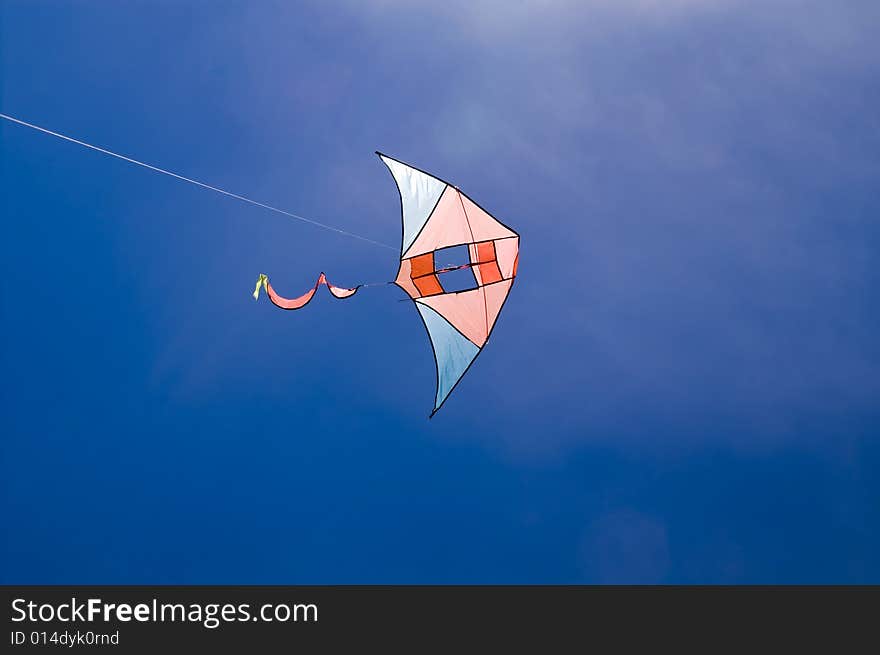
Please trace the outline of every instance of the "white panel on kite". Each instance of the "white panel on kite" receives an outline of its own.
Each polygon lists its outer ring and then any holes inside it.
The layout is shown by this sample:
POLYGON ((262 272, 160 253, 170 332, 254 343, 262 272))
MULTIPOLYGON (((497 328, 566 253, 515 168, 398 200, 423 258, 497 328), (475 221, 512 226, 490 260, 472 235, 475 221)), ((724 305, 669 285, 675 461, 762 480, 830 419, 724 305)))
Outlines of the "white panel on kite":
POLYGON ((403 232, 403 241, 401 250, 405 251, 412 243, 423 227, 446 187, 446 183, 425 173, 391 158, 380 154, 380 158, 387 165, 395 180, 399 190, 402 202, 403 232))

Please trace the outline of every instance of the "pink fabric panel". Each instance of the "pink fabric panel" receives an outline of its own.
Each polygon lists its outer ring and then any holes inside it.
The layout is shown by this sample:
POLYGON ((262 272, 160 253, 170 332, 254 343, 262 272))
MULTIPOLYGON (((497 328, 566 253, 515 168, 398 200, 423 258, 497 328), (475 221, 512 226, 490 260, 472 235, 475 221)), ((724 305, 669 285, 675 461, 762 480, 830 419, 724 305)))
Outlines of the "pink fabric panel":
POLYGON ((490 333, 501 310, 503 304, 508 295, 513 282, 512 280, 505 280, 500 282, 495 283, 484 286, 482 289, 485 294, 485 307, 487 314, 490 333))
POLYGON ((503 278, 511 278, 514 274, 513 270, 518 248, 519 238, 510 238, 508 239, 502 239, 495 241, 496 258, 503 278))
POLYGON ((318 280, 317 285, 319 286, 322 284, 326 285, 333 296, 339 299, 343 299, 351 296, 357 291, 357 287, 353 288, 343 288, 332 285, 326 278, 324 273, 321 273, 318 280))
POLYGON ((458 193, 453 187, 447 187, 443 193, 436 207, 419 235, 403 256, 407 258, 433 251, 448 246, 469 243, 473 241, 458 193))
POLYGON ((355 294, 358 289, 356 288, 344 288, 335 286, 329 283, 327 283, 328 288, 331 294, 335 297, 339 299, 344 299, 349 297, 355 294))
POLYGON ((428 297, 419 299, 418 302, 428 305, 445 318, 466 337, 478 347, 482 347, 486 340, 487 335, 486 322, 486 306, 483 291, 486 287, 476 289, 428 297))
POLYGON ((301 308, 307 304, 314 295, 317 288, 317 285, 301 296, 293 299, 288 299, 281 296, 276 293, 271 284, 267 280, 266 288, 267 294, 272 302, 278 307, 289 310, 293 310, 301 308))
POLYGON ((473 239, 467 240, 477 242, 518 236, 514 232, 507 228, 479 207, 464 194, 460 194, 461 202, 462 203, 473 234, 473 239))
POLYGON ((419 298, 421 295, 420 293, 413 283, 411 277, 411 260, 405 259, 401 261, 399 270, 395 282, 401 288, 413 299, 419 298))

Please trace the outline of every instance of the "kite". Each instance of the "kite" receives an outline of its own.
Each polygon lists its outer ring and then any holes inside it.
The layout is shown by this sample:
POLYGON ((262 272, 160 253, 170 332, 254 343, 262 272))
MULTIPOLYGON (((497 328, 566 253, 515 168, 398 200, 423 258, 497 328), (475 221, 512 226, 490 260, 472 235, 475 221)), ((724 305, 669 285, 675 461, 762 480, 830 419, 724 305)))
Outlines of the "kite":
MULTIPOLYGON (((438 411, 487 343, 517 275, 519 235, 492 215, 452 184, 399 160, 377 152, 395 180, 400 196, 402 230, 398 273, 394 280, 377 284, 397 284, 411 299, 423 322, 432 346, 436 368, 436 390, 432 416, 438 411), (438 261, 461 249, 465 250, 466 263, 448 265, 438 261), (469 272, 465 285, 450 283, 450 273, 469 272)), ((37 131, 149 170, 312 225, 385 248, 396 250, 393 246, 281 209, 14 117, 0 113, 0 119, 37 131)), ((340 300, 352 297, 364 284, 349 288, 332 285, 322 271, 313 287, 301 296, 292 299, 284 298, 275 291, 266 275, 259 275, 253 295, 256 300, 262 287, 274 305, 286 310, 297 310, 307 306, 321 286, 326 286, 333 297, 340 300)))
MULTIPOLYGON (((436 368, 436 390, 432 416, 439 410, 487 343, 517 274, 519 243, 519 234, 491 215, 457 187, 433 175, 387 155, 377 152, 395 180, 400 195, 402 224, 399 269, 393 282, 409 296, 420 316, 432 345, 436 368), (442 264, 444 250, 466 247, 468 262, 448 267, 442 264), (444 274, 462 270, 471 271, 471 282, 460 289, 445 284, 444 274)), ((260 274, 253 296, 257 299, 261 286, 274 305, 288 310, 300 309, 308 304, 320 286, 325 285, 336 299, 352 297, 362 285, 351 288, 333 286, 322 272, 313 288, 297 298, 287 299, 275 292, 266 275, 260 274)))

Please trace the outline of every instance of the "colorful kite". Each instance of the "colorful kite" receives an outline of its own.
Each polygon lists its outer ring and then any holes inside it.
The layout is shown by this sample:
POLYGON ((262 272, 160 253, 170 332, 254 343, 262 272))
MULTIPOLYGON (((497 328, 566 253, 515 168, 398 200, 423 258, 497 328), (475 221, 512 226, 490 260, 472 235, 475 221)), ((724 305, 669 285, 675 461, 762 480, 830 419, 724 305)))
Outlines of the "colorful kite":
MULTIPOLYGON (((399 270, 393 283, 403 289, 414 302, 431 340, 437 370, 435 404, 431 416, 437 412, 486 344, 517 273, 519 235, 496 219, 453 185, 403 162, 377 152, 394 177, 401 198, 402 230, 399 270), (446 257, 452 248, 466 248, 467 263, 449 266, 437 263, 437 256, 446 257), (462 286, 449 283, 449 274, 455 271, 470 271, 469 283, 462 286)), ((392 246, 252 199, 5 114, 0 113, 0 119, 31 129, 152 171, 315 226, 393 250, 392 246)), ((325 285, 336 299, 344 299, 353 296, 362 285, 351 288, 333 286, 321 272, 313 288, 298 298, 288 299, 277 294, 264 274, 259 276, 253 295, 257 300, 261 286, 275 305, 288 310, 300 309, 310 302, 320 286, 325 285)))
MULTIPOLYGON (((377 152, 394 177, 401 198, 402 230, 400 265, 394 283, 409 295, 420 315, 432 344, 437 374, 433 416, 440 408, 486 344, 517 274, 519 235, 491 215, 455 186, 410 165, 377 152), (472 283, 456 290, 444 288, 444 274, 466 269, 472 273, 472 283), (466 247, 469 262, 447 267, 437 261, 447 248, 466 247)), ((265 275, 260 276, 253 296, 257 299, 261 285, 275 305, 287 310, 300 309, 307 304, 321 285, 326 285, 335 298, 343 299, 353 296, 361 285, 353 288, 335 287, 321 273, 314 287, 298 298, 286 299, 276 293, 265 275)))

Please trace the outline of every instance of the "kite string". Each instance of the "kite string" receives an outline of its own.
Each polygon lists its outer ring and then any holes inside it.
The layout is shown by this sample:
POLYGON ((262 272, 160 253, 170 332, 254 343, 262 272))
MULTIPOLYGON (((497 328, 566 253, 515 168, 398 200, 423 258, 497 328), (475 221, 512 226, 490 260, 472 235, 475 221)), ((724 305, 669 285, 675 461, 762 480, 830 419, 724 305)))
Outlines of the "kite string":
POLYGON ((315 226, 395 251, 399 249, 387 244, 323 223, 251 199, 146 163, 50 130, 24 121, 5 114, 0 113, 0 118, 93 150, 177 179, 227 196, 289 217, 315 226))

